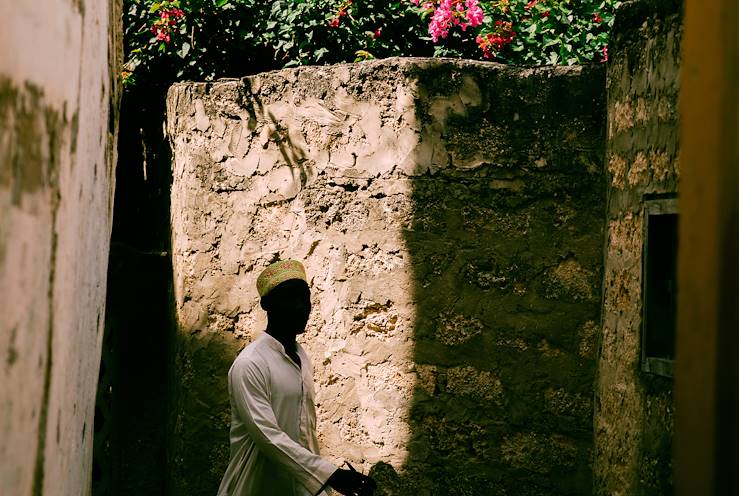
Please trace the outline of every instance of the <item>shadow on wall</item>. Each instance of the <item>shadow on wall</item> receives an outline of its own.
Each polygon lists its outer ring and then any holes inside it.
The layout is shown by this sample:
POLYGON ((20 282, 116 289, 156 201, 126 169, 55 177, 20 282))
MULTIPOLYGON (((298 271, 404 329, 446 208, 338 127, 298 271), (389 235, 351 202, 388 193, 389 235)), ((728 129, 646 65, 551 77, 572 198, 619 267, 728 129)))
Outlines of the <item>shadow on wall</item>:
POLYGON ((605 195, 603 159, 605 109, 603 68, 586 68, 581 72, 499 70, 482 78, 479 71, 444 65, 418 72, 417 119, 423 126, 419 151, 427 140, 444 144, 446 165, 433 164, 424 157, 416 158, 420 168, 412 182, 412 224, 403 234, 412 267, 415 316, 413 335, 417 379, 409 417, 411 432, 408 457, 399 475, 389 464, 375 464, 371 473, 381 481, 379 495, 579 495, 591 493, 592 401, 596 331, 599 313, 605 195), (465 104, 462 110, 454 105, 456 93, 465 104))
POLYGON ((150 116, 163 114, 163 101, 141 92, 138 88, 127 92, 123 98, 118 149, 119 164, 116 171, 116 190, 109 267, 103 352, 96 407, 92 484, 92 496, 157 495, 167 494, 167 448, 171 431, 168 417, 172 407, 174 381, 170 376, 173 355, 173 310, 171 285, 172 275, 169 241, 169 186, 171 182, 170 151, 162 134, 160 121, 150 116))
POLYGON ((172 454, 174 495, 214 494, 227 463, 229 413, 226 373, 235 355, 265 324, 253 288, 258 271, 279 256, 305 259, 313 279, 315 313, 304 340, 317 371, 320 437, 329 457, 369 468, 380 484, 379 495, 579 495, 591 493, 592 403, 601 284, 605 190, 603 165, 605 122, 603 67, 523 69, 483 63, 390 60, 371 63, 284 71, 231 82, 175 85, 168 95, 168 131, 174 151, 173 254, 180 344, 177 367, 180 392, 172 454), (410 147, 402 165, 387 145, 410 147), (408 105, 410 115, 396 115, 408 105))

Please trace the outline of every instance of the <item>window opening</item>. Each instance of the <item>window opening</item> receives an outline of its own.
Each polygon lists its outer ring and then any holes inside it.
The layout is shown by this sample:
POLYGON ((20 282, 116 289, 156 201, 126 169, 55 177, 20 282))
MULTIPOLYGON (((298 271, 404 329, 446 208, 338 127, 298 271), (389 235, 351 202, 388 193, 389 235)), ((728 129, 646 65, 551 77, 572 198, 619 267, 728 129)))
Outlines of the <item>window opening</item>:
POLYGON ((678 221, 677 200, 674 198, 647 200, 644 205, 644 241, 642 291, 643 298, 642 333, 642 368, 645 372, 672 377, 675 352, 675 343, 677 300, 677 261, 678 239, 678 221))

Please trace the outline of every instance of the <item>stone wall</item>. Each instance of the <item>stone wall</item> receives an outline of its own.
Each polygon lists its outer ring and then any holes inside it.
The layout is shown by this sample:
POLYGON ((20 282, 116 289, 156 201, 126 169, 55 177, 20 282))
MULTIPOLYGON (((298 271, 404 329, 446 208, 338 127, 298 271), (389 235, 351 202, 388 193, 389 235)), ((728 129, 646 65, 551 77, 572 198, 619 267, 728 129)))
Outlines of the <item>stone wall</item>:
POLYGON ((172 239, 179 352, 174 494, 202 495, 214 493, 228 458, 227 430, 230 417, 225 376, 234 356, 266 326, 254 285, 260 270, 279 257, 304 260, 312 283, 314 312, 302 340, 315 364, 320 438, 325 456, 339 464, 346 460, 379 478, 381 494, 435 495, 454 494, 587 494, 591 491, 592 401, 602 275, 605 115, 603 67, 522 69, 487 63, 417 59, 390 59, 368 63, 287 70, 237 80, 175 84, 168 94, 168 132, 173 148, 172 239))
POLYGON ((659 2, 637 1, 624 4, 617 16, 609 49, 612 56, 607 73, 608 119, 607 155, 609 186, 605 264, 603 322, 596 392, 595 429, 594 493, 606 495, 660 495, 672 493, 672 471, 671 454, 673 415, 672 379, 641 372, 642 255, 644 228, 643 202, 645 195, 676 193, 678 188, 678 107, 680 43, 682 29, 680 1, 659 2))
POLYGON ((0 294, 0 495, 89 495, 92 454, 93 420, 104 315, 107 260, 112 213, 118 97, 116 80, 120 45, 120 6, 118 1, 0 2, 0 294))

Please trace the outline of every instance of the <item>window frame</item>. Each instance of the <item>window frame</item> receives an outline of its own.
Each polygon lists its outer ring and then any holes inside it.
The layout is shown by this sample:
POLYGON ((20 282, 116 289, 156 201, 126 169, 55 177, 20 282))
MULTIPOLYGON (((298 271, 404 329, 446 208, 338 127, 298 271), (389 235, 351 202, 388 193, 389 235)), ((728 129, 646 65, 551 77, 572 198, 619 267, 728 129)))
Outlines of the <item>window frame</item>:
POLYGON ((647 272, 647 252, 649 244, 649 217, 653 215, 678 215, 679 220, 678 199, 672 195, 668 197, 644 198, 642 211, 643 219, 642 273, 641 290, 641 323, 640 327, 641 333, 640 339, 641 351, 641 370, 646 373, 672 378, 674 374, 674 359, 647 356, 647 300, 647 287, 648 283, 647 272))

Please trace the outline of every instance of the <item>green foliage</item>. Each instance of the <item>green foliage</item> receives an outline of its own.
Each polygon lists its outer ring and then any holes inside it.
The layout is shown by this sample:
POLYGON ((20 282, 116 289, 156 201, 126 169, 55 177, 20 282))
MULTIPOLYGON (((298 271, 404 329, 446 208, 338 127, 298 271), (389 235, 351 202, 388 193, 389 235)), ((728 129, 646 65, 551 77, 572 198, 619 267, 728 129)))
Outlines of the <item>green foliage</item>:
POLYGON ((290 66, 355 61, 392 56, 450 56, 492 60, 520 64, 576 64, 605 61, 608 34, 618 2, 614 0, 535 0, 527 3, 521 0, 480 1, 476 0, 396 1, 372 0, 207 0, 124 0, 124 32, 126 63, 122 77, 125 84, 167 85, 173 81, 184 79, 211 80, 218 77, 234 77, 290 66), (430 35, 433 24, 445 8, 454 15, 442 37, 430 35), (476 8, 482 9, 481 21, 469 23, 464 16, 476 8))
POLYGON ((498 55, 500 61, 529 65, 569 65, 593 62, 604 62, 607 58, 607 49, 608 35, 614 21, 614 12, 620 2, 606 0, 600 1, 575 0, 565 1, 551 1, 525 2, 510 2, 510 10, 504 13, 500 7, 492 9, 483 26, 488 29, 494 18, 512 22, 513 26, 520 26, 509 48, 498 55))

